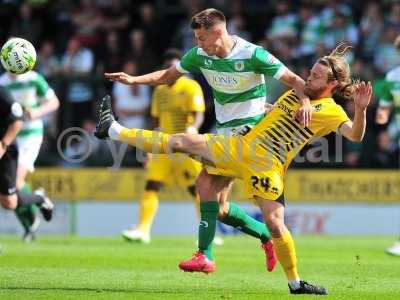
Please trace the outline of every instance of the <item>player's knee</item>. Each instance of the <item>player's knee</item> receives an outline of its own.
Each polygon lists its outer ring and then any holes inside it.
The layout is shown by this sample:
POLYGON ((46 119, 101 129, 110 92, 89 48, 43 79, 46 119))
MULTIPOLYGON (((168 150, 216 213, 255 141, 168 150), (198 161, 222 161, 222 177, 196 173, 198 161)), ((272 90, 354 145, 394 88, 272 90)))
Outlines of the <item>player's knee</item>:
POLYGON ((0 198, 1 206, 6 209, 9 209, 14 210, 17 206, 17 198, 15 194, 13 195, 1 195, 0 198))
POLYGON ((277 217, 273 215, 269 215, 265 217, 265 221, 268 228, 268 229, 273 237, 280 237, 284 234, 285 228, 284 221, 280 218, 277 217))

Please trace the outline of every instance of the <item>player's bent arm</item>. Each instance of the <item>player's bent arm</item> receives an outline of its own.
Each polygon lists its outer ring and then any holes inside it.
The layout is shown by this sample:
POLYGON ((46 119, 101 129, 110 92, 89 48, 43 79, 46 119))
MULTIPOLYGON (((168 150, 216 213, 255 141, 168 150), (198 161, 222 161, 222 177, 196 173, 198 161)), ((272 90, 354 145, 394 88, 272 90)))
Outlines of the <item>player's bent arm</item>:
POLYGON ((60 103, 58 97, 56 96, 54 92, 51 92, 46 98, 40 106, 36 109, 30 111, 29 119, 33 120, 35 119, 39 119, 46 115, 47 115, 59 109, 60 103))
POLYGON ((361 109, 356 107, 354 119, 353 121, 347 121, 342 124, 339 129, 340 133, 344 136, 351 141, 356 142, 361 142, 363 139, 365 133, 366 125, 366 111, 365 109, 361 109))
POLYGON ((174 83, 177 79, 183 75, 183 74, 178 71, 175 66, 171 66, 170 68, 156 71, 154 72, 139 76, 131 76, 123 72, 113 73, 105 73, 105 78, 111 81, 117 81, 129 85, 137 84, 158 85, 166 84, 170 84, 174 83))
POLYGON ((291 87, 295 90, 296 94, 298 97, 301 105, 307 104, 311 104, 310 103, 309 97, 304 94, 304 89, 305 81, 300 77, 288 69, 286 69, 282 76, 278 79, 281 81, 285 84, 291 87))

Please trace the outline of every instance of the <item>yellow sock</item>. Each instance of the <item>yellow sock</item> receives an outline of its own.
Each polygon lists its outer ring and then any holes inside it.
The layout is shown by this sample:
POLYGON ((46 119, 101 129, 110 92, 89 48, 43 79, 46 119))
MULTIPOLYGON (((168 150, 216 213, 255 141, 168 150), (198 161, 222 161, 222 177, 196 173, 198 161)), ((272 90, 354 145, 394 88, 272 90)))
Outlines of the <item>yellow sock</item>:
POLYGON ((128 143, 128 144, 136 147, 146 152, 154 153, 159 154, 168 154, 168 143, 170 135, 161 132, 132 128, 134 129, 123 128, 119 134, 119 141, 128 143))
POLYGON ((153 221, 154 218, 158 208, 158 192, 154 191, 144 191, 144 192, 140 201, 139 216, 139 222, 138 229, 148 233, 150 233, 151 228, 153 221))
POLYGON ((276 254, 279 261, 282 266, 287 277, 288 281, 299 280, 299 276, 297 270, 297 261, 295 247, 294 242, 291 235, 288 230, 282 237, 276 238, 272 237, 276 254))

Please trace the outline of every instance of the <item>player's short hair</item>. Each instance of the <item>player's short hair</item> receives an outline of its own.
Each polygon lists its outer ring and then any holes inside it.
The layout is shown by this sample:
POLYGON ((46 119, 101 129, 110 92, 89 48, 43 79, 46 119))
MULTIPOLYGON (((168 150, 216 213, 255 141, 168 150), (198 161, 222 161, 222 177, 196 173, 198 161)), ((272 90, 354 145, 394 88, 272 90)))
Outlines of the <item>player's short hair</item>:
POLYGON ((180 60, 182 56, 182 51, 176 48, 168 48, 164 53, 162 57, 163 62, 174 59, 176 59, 180 60))
POLYGON ((358 81, 354 81, 351 77, 351 73, 349 64, 346 59, 345 55, 348 49, 351 49, 352 47, 341 42, 329 55, 323 57, 318 60, 318 63, 327 66, 330 70, 328 74, 328 81, 336 80, 338 83, 337 87, 335 88, 334 95, 338 96, 345 99, 352 99, 355 89, 355 85, 358 84, 358 81))
POLYGON ((222 23, 226 23, 226 19, 223 13, 220 11, 216 9, 212 8, 208 8, 198 13, 191 18, 190 27, 193 29, 198 29, 203 28, 207 30, 208 29, 212 27, 216 24, 222 23))

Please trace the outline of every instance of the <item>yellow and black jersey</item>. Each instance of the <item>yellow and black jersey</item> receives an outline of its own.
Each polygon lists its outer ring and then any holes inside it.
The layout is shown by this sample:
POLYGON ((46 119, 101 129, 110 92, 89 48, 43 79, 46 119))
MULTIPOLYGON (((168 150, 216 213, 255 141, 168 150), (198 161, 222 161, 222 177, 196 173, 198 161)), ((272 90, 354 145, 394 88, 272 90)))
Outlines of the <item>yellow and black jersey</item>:
POLYGON ((162 85, 157 87, 154 91, 152 99, 151 114, 154 117, 159 119, 159 126, 161 131, 171 134, 176 133, 185 132, 188 126, 192 125, 194 120, 193 112, 204 112, 205 108, 203 92, 199 84, 195 80, 182 76, 172 85, 162 85))
POLYGON ((275 104, 273 110, 258 124, 254 127, 250 133, 243 138, 249 143, 257 146, 256 148, 259 156, 264 151, 280 162, 286 169, 290 163, 301 149, 314 138, 323 136, 337 129, 343 123, 349 120, 349 119, 342 107, 335 103, 332 98, 323 98, 311 101, 311 104, 314 109, 311 122, 309 126, 304 128, 293 118, 300 105, 294 91, 290 90, 281 96, 275 104))

